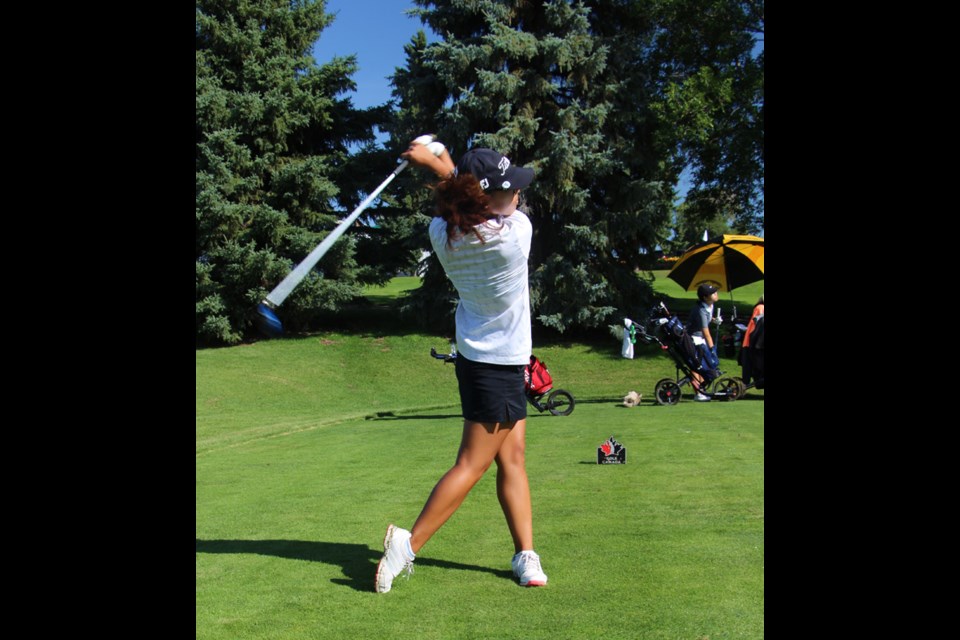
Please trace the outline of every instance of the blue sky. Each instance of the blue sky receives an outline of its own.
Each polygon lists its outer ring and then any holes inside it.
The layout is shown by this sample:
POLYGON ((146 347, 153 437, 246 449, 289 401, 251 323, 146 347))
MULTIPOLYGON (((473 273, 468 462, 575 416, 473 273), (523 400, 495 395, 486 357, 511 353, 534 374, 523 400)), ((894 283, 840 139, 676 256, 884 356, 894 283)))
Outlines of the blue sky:
POLYGON ((405 64, 404 48, 420 28, 427 33, 428 41, 433 41, 437 39, 429 28, 421 24, 419 18, 406 15, 405 10, 414 8, 413 4, 404 0, 327 0, 326 13, 337 14, 334 22, 323 31, 313 50, 314 56, 319 64, 327 63, 335 56, 356 55, 359 69, 352 77, 357 85, 357 91, 351 97, 356 108, 364 108, 383 104, 391 98, 391 88, 388 77, 405 64))

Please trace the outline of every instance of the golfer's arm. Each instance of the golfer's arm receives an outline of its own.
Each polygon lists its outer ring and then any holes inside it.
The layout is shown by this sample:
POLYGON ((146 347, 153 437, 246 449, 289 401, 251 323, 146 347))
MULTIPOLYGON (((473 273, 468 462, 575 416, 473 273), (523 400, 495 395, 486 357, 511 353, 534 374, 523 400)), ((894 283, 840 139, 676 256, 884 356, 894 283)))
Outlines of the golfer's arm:
POLYGON ((433 156, 430 168, 439 178, 444 179, 451 177, 454 171, 455 166, 450 156, 448 151, 445 149, 439 157, 433 156))
POLYGON ((449 177, 453 173, 455 166, 448 152, 445 148, 440 156, 435 156, 423 145, 412 143, 410 148, 400 156, 407 159, 413 164, 433 171, 436 175, 442 179, 449 177))

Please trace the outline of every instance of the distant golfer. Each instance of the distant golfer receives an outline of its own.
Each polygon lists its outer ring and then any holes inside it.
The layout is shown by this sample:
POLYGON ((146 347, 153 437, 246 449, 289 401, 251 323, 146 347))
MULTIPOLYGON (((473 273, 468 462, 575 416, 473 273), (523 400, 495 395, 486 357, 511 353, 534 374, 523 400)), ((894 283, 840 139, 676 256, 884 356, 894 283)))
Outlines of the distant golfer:
MULTIPOLYGON (((714 305, 718 300, 718 287, 705 283, 697 288, 698 302, 691 311, 686 327, 699 354, 706 367, 710 369, 717 369, 719 365, 716 342, 713 337, 709 326, 712 320, 714 305)), ((699 373, 691 372, 693 380, 691 384, 696 391, 695 400, 708 403, 712 397, 703 393, 703 378, 699 373)))
POLYGON ((513 571, 522 586, 542 586, 548 583, 533 545, 532 506, 525 461, 526 404, 523 370, 530 360, 532 346, 527 264, 533 231, 527 215, 517 209, 520 191, 534 179, 534 170, 512 165, 508 158, 493 150, 473 148, 462 156, 456 169, 447 151, 435 157, 424 145, 413 142, 403 156, 411 163, 431 170, 442 179, 435 187, 436 216, 428 227, 432 246, 460 298, 456 313, 456 372, 464 420, 461 443, 454 466, 439 480, 410 531, 389 524, 384 541, 385 552, 376 572, 376 592, 390 592, 394 580, 403 570, 412 571, 412 563, 422 547, 453 514, 494 460, 497 465, 497 494, 514 543, 513 571))

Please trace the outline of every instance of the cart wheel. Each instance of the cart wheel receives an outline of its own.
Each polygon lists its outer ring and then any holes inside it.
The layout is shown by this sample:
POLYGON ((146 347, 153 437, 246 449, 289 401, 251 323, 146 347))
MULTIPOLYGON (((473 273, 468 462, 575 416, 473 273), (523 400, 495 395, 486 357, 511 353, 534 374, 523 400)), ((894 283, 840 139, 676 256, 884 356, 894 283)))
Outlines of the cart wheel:
POLYGON ((738 395, 738 399, 743 398, 745 394, 747 389, 747 385, 741 377, 734 377, 733 379, 736 381, 739 387, 738 395))
POLYGON ((561 389, 557 389, 548 396, 547 407, 553 415, 563 416, 570 415, 574 409, 575 405, 574 397, 568 392, 561 389))
POLYGON ((735 378, 723 378, 717 381, 713 394, 721 394, 727 400, 734 401, 741 397, 743 392, 743 383, 735 378))
POLYGON ((680 401, 681 395, 680 387, 673 379, 665 378, 657 382, 654 393, 658 403, 662 405, 675 405, 680 401))

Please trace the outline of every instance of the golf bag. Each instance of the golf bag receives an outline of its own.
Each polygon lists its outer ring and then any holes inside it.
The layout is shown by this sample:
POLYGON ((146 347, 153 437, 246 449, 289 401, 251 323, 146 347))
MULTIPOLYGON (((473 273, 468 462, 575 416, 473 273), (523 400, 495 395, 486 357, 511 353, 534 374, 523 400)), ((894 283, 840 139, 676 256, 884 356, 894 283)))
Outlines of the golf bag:
POLYGON ((530 361, 524 370, 525 388, 527 391, 535 396, 540 396, 546 393, 552 389, 553 380, 545 364, 533 355, 530 355, 530 361))
POLYGON ((650 328, 649 332, 644 326, 638 329, 638 342, 645 344, 655 343, 667 352, 677 366, 677 379, 664 378, 655 383, 654 394, 657 403, 661 405, 676 405, 681 397, 681 386, 689 384, 698 392, 707 396, 711 399, 721 398, 727 400, 735 400, 741 396, 745 390, 742 381, 738 378, 722 377, 723 372, 719 370, 719 360, 705 344, 695 345, 684 324, 678 317, 671 314, 664 303, 660 302, 652 311, 650 320, 646 323, 650 328), (702 383, 695 384, 694 372, 703 378, 702 383))
POLYGON ((708 383, 718 377, 720 373, 717 368, 719 364, 715 359, 706 344, 695 345, 685 326, 678 316, 673 316, 659 328, 662 334, 675 350, 675 354, 680 357, 689 368, 703 376, 708 383))

